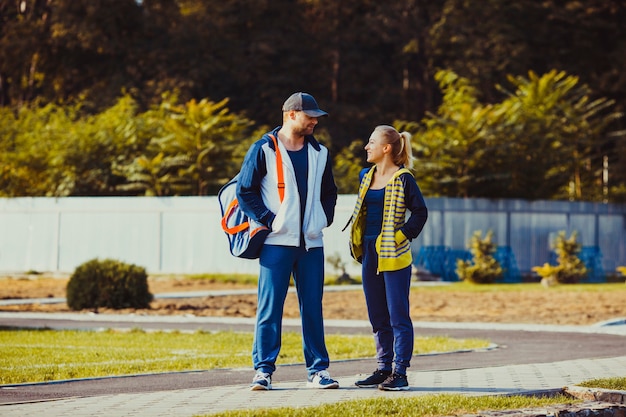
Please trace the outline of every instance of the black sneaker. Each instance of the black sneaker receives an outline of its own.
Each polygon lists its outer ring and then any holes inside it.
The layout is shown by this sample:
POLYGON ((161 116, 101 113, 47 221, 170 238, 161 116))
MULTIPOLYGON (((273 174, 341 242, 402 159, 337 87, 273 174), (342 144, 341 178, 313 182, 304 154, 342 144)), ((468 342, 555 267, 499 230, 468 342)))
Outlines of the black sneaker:
POLYGON ((409 390, 409 384, 408 386, 407 376, 395 373, 393 373, 382 383, 377 387, 381 390, 397 391, 404 390, 409 390))
POLYGON ((374 388, 385 381, 392 373, 390 370, 381 370, 377 369, 373 374, 364 379, 356 381, 355 385, 362 388, 374 388))

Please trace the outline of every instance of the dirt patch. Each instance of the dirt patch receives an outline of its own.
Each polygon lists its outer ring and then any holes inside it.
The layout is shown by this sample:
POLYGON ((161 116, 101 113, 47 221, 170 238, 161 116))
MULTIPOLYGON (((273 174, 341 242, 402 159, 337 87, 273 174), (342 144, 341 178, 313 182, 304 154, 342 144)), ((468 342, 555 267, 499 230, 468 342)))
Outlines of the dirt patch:
MULTIPOLYGON (((457 291, 437 291, 427 288, 418 288, 411 292, 411 314, 414 321, 433 321, 556 324, 587 325, 618 317, 626 317, 626 288, 612 286, 611 290, 583 291, 570 290, 565 286, 549 288, 528 284, 520 284, 520 291, 507 291, 487 290, 479 292, 457 291)), ((237 295, 233 296, 214 296, 190 298, 156 299, 151 303, 151 308, 143 310, 100 310, 101 313, 132 313, 144 315, 176 315, 189 314, 204 316, 254 317, 256 310, 256 295, 237 295)), ((64 277, 16 276, 0 278, 0 299, 49 298, 64 298, 68 278, 64 277)), ((328 319, 351 319, 368 320, 362 290, 348 291, 326 291, 324 298, 324 316, 328 319)), ((201 291, 231 289, 254 289, 255 286, 218 283, 202 280, 150 277, 149 288, 153 294, 189 291, 201 291)), ((39 304, 0 306, 1 311, 71 312, 65 303, 39 304)), ((299 318, 297 299, 294 294, 289 294, 285 306, 285 318, 299 318)))

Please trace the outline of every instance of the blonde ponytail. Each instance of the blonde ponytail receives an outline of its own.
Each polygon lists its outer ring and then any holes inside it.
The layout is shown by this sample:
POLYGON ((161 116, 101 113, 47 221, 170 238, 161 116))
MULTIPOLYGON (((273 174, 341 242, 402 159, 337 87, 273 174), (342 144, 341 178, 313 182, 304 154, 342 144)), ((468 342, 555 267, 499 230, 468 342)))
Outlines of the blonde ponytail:
POLYGON ((406 168, 411 169, 413 166, 414 159, 412 151, 411 142, 412 135, 408 132, 404 131, 400 133, 400 141, 403 144, 400 150, 400 154, 398 156, 402 163, 406 168))
POLYGON ((385 125, 379 125, 374 130, 382 133, 385 143, 392 145, 392 159, 394 163, 399 166, 403 165, 407 168, 411 169, 413 165, 413 157, 411 143, 411 139, 412 135, 408 132, 404 131, 401 133, 391 126, 385 125))

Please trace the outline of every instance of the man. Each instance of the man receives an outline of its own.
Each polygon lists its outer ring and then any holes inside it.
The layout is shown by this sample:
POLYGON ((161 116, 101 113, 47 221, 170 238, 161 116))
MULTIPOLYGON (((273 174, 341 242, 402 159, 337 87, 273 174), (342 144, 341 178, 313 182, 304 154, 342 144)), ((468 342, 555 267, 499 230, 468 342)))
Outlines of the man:
POLYGON ((283 124, 268 132, 249 149, 243 163, 237 187, 237 196, 240 206, 249 217, 270 228, 259 258, 260 266, 257 313, 252 355, 255 374, 250 390, 271 390, 271 380, 281 345, 282 314, 291 276, 293 276, 300 306, 304 356, 308 374, 307 386, 317 388, 338 388, 339 384, 328 374, 329 356, 325 344, 322 305, 325 260, 323 248, 322 229, 332 224, 337 196, 337 188, 334 181, 328 149, 316 141, 313 135, 319 117, 327 116, 310 94, 299 92, 290 96, 283 104, 283 124), (282 202, 279 196, 276 163, 276 151, 270 134, 276 138, 282 161, 284 176, 284 196, 282 202))

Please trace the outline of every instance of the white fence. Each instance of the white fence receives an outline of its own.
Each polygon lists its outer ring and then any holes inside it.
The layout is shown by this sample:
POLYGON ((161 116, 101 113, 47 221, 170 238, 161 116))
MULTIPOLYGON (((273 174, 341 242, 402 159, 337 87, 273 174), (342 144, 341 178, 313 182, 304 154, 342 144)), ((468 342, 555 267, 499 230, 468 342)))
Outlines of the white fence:
MULTIPOLYGON (((9 272, 40 271, 70 273, 80 264, 94 258, 111 258, 145 267, 149 273, 257 273, 258 261, 233 258, 229 252, 226 238, 220 227, 221 212, 215 196, 203 197, 109 197, 21 198, 0 199, 0 271, 9 272)), ((444 245, 451 248, 464 249, 469 238, 475 230, 492 230, 497 244, 511 247, 521 271, 526 272, 533 266, 549 261, 549 238, 559 230, 577 231, 582 245, 600 247, 603 267, 609 273, 619 265, 626 265, 626 205, 540 201, 433 198, 426 199, 430 217, 421 236, 412 243, 416 252, 421 245, 444 245)), ((325 256, 339 254, 346 263, 350 274, 359 274, 359 266, 350 259, 348 247, 348 231, 341 232, 353 209, 355 195, 340 195, 336 209, 335 223, 325 231, 325 256)))

